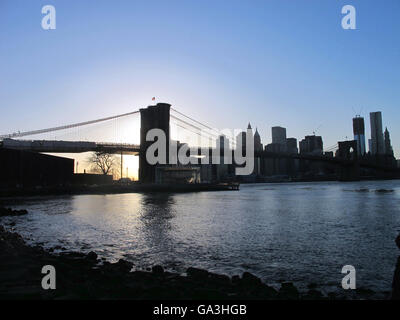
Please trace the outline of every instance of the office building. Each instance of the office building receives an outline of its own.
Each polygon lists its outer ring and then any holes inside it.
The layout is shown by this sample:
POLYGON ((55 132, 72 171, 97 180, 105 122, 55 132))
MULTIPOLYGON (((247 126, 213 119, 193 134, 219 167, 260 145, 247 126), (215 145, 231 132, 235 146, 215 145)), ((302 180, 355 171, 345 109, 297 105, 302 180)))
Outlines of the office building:
POLYGON ((257 151, 261 151, 263 150, 263 146, 262 145, 260 136, 258 132, 257 127, 254 135, 254 150, 257 151))
POLYGON ((278 126, 274 126, 276 127, 272 127, 272 142, 273 144, 277 144, 286 145, 286 128, 285 128, 278 126))
POLYGON ((286 140, 286 144, 287 152, 290 153, 298 153, 297 140, 296 138, 287 138, 286 140))
POLYGON ((365 144, 365 131, 364 118, 359 116, 356 116, 353 120, 353 128, 354 138, 357 142, 357 154, 361 156, 362 156, 366 153, 365 144))
POLYGON ((384 143, 382 127, 382 116, 381 112, 371 112, 370 114, 371 136, 371 145, 372 149, 371 152, 373 155, 378 154, 384 154, 384 143))
MULTIPOLYGON (((246 149, 246 142, 247 132, 243 131, 238 134, 236 138, 236 146, 237 148, 241 146, 243 148, 241 149, 246 149)), ((249 122, 247 130, 251 130, 251 137, 253 137, 251 124, 249 122)))
POLYGON ((305 136, 305 138, 299 142, 300 152, 302 154, 310 153, 309 154, 323 155, 323 144, 322 137, 320 136, 310 135, 312 136, 305 136))
POLYGON ((384 136, 385 154, 388 155, 393 156, 393 150, 391 144, 390 136, 389 132, 387 128, 385 128, 384 136))

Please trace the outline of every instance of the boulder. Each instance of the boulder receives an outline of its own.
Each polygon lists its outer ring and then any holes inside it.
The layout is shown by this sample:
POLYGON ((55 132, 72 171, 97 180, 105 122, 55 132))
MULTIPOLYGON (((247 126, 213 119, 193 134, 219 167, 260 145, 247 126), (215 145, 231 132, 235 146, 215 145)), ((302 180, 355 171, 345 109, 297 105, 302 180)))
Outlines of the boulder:
POLYGON ((21 210, 15 210, 8 208, 0 207, 0 216, 18 216, 25 215, 29 212, 28 211, 23 209, 21 210))
POLYGON ((254 286, 261 285, 262 283, 261 279, 254 275, 248 272, 244 272, 242 276, 241 283, 246 286, 254 286))
POLYGON ((152 273, 157 275, 161 275, 164 274, 164 270, 162 266, 158 265, 154 266, 152 268, 152 273))
POLYGON ((194 279, 203 280, 208 278, 209 272, 206 270, 201 269, 192 267, 189 267, 186 272, 188 276, 194 279))
POLYGON ((96 261, 98 257, 98 256, 94 251, 90 251, 87 255, 87 258, 90 260, 92 260, 96 261))
POLYGON ((299 292, 292 282, 285 282, 281 284, 281 287, 279 291, 279 297, 282 299, 298 299, 299 297, 299 292))

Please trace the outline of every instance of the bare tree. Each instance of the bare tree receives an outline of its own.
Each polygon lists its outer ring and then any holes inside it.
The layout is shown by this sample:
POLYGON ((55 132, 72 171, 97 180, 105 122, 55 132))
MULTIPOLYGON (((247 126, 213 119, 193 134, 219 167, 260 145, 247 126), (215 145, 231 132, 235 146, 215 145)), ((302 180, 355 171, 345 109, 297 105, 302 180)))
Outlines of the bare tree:
POLYGON ((117 165, 116 157, 112 154, 104 152, 94 152, 88 159, 88 164, 89 162, 92 166, 92 171, 96 172, 100 172, 105 175, 106 175, 112 172, 113 168, 117 165))

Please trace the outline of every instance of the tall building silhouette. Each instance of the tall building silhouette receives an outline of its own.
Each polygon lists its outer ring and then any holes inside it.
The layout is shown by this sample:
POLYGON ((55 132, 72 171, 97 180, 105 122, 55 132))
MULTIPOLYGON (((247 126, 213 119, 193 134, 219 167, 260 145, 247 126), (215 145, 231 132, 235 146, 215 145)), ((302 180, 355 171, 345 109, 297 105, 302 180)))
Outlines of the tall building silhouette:
POLYGON ((366 153, 365 140, 365 131, 364 118, 359 116, 356 116, 353 120, 353 128, 354 138, 357 142, 357 151, 358 155, 363 155, 366 153))
POLYGON ((298 153, 297 140, 296 138, 287 138, 286 140, 287 150, 289 153, 293 153, 297 154, 298 153))
POLYGON ((254 150, 257 151, 261 151, 263 150, 263 146, 262 145, 260 136, 258 132, 258 131, 257 127, 254 135, 254 150))
POLYGON ((216 143, 216 147, 220 149, 220 150, 224 150, 225 148, 229 148, 229 138, 224 135, 220 135, 217 140, 216 143))
POLYGON ((310 135, 312 136, 305 136, 305 138, 304 139, 300 141, 299 145, 301 154, 316 154, 321 155, 323 152, 323 144, 322 137, 320 136, 310 135))
MULTIPOLYGON (((236 138, 236 147, 240 147, 241 146, 244 151, 246 148, 246 143, 247 131, 243 131, 238 134, 236 138)), ((254 139, 252 132, 252 128, 250 123, 249 122, 247 130, 251 130, 251 137, 254 139)))
POLYGON ((371 149, 372 147, 371 153, 374 154, 384 154, 385 152, 384 147, 384 143, 382 127, 382 115, 380 111, 376 112, 372 112, 370 113, 371 135, 371 149))
POLYGON ((285 128, 278 126, 274 126, 276 127, 272 127, 272 142, 273 144, 278 143, 276 144, 286 145, 286 128, 285 128))
POLYGON ((393 150, 391 144, 390 135, 388 130, 387 127, 385 129, 384 136, 385 154, 393 156, 393 150))
MULTIPOLYGON (((281 126, 276 126, 271 128, 272 138, 272 143, 265 146, 265 150, 269 152, 282 153, 287 151, 286 128, 280 127, 281 126)), ((278 158, 271 158, 265 160, 265 169, 266 175, 270 176, 277 175, 287 175, 287 160, 278 158)))

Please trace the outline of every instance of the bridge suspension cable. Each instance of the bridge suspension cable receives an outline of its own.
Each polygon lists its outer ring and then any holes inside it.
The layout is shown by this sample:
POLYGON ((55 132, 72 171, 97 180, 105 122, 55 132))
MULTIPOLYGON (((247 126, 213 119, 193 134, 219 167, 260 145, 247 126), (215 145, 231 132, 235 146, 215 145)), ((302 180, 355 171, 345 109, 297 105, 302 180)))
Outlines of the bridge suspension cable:
POLYGON ((52 132, 62 130, 78 127, 97 123, 115 119, 135 114, 141 112, 138 110, 136 111, 130 112, 122 114, 99 119, 72 124, 55 127, 44 129, 30 131, 11 133, 13 134, 0 135, 0 139, 29 136, 52 132))
POLYGON ((338 145, 336 142, 336 144, 329 147, 324 150, 324 152, 334 151, 338 149, 338 145))
MULTIPOLYGON (((215 134, 209 130, 205 130, 186 121, 174 116, 175 115, 170 115, 171 119, 175 121, 172 123, 176 126, 196 135, 200 138, 207 140, 209 144, 211 140, 215 141, 219 139, 220 135, 215 134)), ((231 147, 235 147, 235 141, 229 140, 229 143, 233 146, 231 147)), ((200 140, 197 142, 201 145, 201 144, 200 140)), ((214 130, 212 131, 216 132, 218 131, 214 130)))
MULTIPOLYGON (((220 138, 218 137, 222 134, 221 133, 220 131, 205 124, 193 118, 186 115, 179 111, 174 108, 171 107, 171 110, 180 115, 194 122, 195 123, 200 125, 209 130, 214 132, 215 134, 210 133, 206 133, 212 135, 216 138, 220 138)), ((191 126, 199 130, 201 130, 200 128, 189 123, 172 115, 170 116, 173 117, 173 118, 181 121, 186 123, 186 124, 191 126)), ((232 136, 228 136, 228 137, 234 146, 235 143, 235 138, 232 136)))

